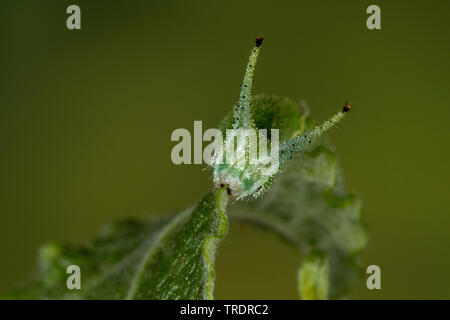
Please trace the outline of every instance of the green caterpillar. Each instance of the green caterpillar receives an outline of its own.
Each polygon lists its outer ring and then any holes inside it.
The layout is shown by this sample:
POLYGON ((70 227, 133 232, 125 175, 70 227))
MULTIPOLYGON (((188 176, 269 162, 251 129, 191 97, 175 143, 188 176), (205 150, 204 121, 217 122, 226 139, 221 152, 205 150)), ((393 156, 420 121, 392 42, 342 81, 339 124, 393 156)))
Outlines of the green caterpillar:
POLYGON ((340 121, 352 107, 347 101, 341 111, 320 125, 278 144, 278 129, 271 128, 270 148, 265 147, 266 140, 264 134, 270 128, 257 128, 256 123, 259 119, 255 118, 252 94, 252 89, 255 67, 262 46, 263 38, 258 36, 247 65, 241 89, 238 105, 234 107, 229 123, 225 123, 223 130, 226 134, 226 138, 222 144, 215 146, 214 155, 214 160, 208 164, 213 168, 214 183, 218 188, 226 187, 229 194, 239 200, 248 197, 258 197, 265 192, 272 183, 281 166, 295 154, 301 151, 305 145, 311 143, 340 121), (228 151, 233 151, 235 148, 233 157, 229 156, 228 151), (250 135, 254 137, 253 145, 250 135), (237 147, 235 140, 238 135, 237 147), (259 136, 255 133, 259 130, 259 136), (250 134, 253 130, 255 134, 250 134))

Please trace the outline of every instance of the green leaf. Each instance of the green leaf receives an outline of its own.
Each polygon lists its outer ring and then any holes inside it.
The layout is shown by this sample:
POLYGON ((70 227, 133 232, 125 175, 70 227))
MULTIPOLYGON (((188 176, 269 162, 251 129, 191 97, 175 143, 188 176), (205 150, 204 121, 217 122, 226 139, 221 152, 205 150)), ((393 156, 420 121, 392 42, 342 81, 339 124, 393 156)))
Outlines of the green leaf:
POLYGON ((305 300, 323 300, 328 298, 328 288, 329 264, 327 256, 324 253, 313 252, 306 256, 299 271, 299 289, 301 298, 305 300))
MULTIPOLYGON (((362 204, 360 199, 346 192, 333 149, 323 137, 287 162, 271 187, 263 197, 254 201, 236 203, 228 212, 230 219, 244 219, 275 231, 297 247, 304 256, 314 252, 321 252, 327 256, 329 261, 329 279, 328 292, 329 298, 337 298, 346 292, 351 282, 357 278, 359 270, 356 261, 356 255, 365 247, 367 240, 366 230, 361 222, 362 204)), ((313 123, 306 112, 293 103, 276 97, 258 96, 254 99, 253 108, 256 124, 262 124, 268 129, 277 127, 285 138, 312 127, 313 123), (306 125, 295 128, 295 123, 306 125), (264 115, 263 119, 257 115, 264 115), (298 119, 303 119, 300 123, 298 119)), ((317 287, 316 292, 324 291, 317 287)), ((228 125, 225 118, 223 126, 228 125)))
POLYGON ((227 232, 228 224, 224 211, 229 197, 223 188, 205 196, 195 208, 184 211, 173 218, 165 217, 145 223, 129 220, 114 224, 106 228, 98 239, 85 246, 50 244, 40 250, 38 271, 31 283, 6 298, 19 299, 212 299, 214 286, 214 260, 218 244, 227 232), (69 265, 78 265, 81 270, 81 290, 68 290, 66 284, 67 277, 66 269, 69 265))
MULTIPOLYGON (((37 274, 32 282, 7 298, 46 299, 212 299, 214 286, 214 260, 219 242, 226 234, 228 223, 224 213, 229 197, 224 187, 205 196, 195 208, 186 210, 174 217, 163 217, 144 224, 131 220, 108 226, 98 239, 85 246, 76 246, 64 244, 50 244, 41 249, 37 274), (81 267, 82 290, 68 290, 66 286, 66 268, 73 264, 81 267)), ((356 255, 367 243, 366 231, 361 223, 362 205, 360 199, 346 192, 333 150, 328 142, 321 138, 288 161, 271 187, 263 197, 250 202, 236 202, 229 210, 230 218, 246 220, 275 231, 297 247, 305 257, 299 273, 299 288, 303 299, 340 298, 357 275, 356 255)), ((311 128, 313 124, 305 108, 300 108, 290 100, 267 96, 257 96, 253 101, 252 111, 256 128, 279 128, 281 140, 287 140, 311 128)), ((227 116, 222 124, 222 130, 231 125, 232 116, 227 116)))

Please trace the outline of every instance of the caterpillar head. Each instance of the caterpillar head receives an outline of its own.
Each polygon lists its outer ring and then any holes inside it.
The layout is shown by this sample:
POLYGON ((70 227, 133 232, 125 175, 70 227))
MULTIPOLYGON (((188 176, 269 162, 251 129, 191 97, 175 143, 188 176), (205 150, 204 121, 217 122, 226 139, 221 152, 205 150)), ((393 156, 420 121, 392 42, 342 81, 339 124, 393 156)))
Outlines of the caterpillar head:
POLYGON ((255 66, 262 46, 263 38, 257 37, 246 68, 238 103, 233 110, 223 121, 221 126, 224 139, 220 143, 216 143, 213 160, 210 164, 213 169, 213 179, 216 187, 227 187, 230 195, 238 199, 253 197, 258 197, 269 188, 284 163, 340 121, 351 108, 347 101, 341 111, 320 125, 307 127, 307 113, 288 99, 281 99, 277 97, 261 96, 252 97, 252 89, 254 78, 255 66))

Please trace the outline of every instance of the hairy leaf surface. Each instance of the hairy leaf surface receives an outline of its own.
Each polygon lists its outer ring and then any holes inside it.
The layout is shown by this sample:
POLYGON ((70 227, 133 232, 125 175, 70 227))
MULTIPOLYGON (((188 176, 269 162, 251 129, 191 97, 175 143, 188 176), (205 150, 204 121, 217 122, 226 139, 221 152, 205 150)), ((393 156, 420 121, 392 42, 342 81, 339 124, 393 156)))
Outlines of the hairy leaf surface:
MULTIPOLYGON (((225 209, 229 198, 225 187, 206 195, 195 208, 186 210, 175 216, 162 217, 146 223, 129 220, 108 226, 96 240, 86 245, 50 244, 42 248, 39 255, 39 266, 33 280, 7 298, 42 299, 212 299, 214 286, 214 260, 219 242, 225 236, 228 225, 225 209), (81 268, 82 290, 68 290, 66 283, 68 276, 65 269, 70 265, 77 265, 81 268)), ((299 272, 298 282, 301 296, 306 299, 340 298, 359 273, 355 255, 366 246, 367 239, 366 232, 361 222, 362 205, 360 199, 346 192, 333 149, 326 140, 320 139, 295 156, 282 167, 273 184, 261 198, 251 201, 239 201, 230 206, 228 213, 230 218, 246 220, 274 231, 296 246, 305 258, 299 272)), ((306 108, 301 108, 288 99, 262 95, 254 97, 252 111, 256 128, 279 129, 282 142, 302 133, 313 125, 306 108)), ((224 119, 221 125, 222 130, 232 127, 232 114, 224 119)), ((281 264, 276 272, 283 272, 281 264)))
POLYGON ((206 195, 195 208, 186 210, 174 217, 165 217, 145 223, 129 220, 116 223, 107 227, 98 239, 85 246, 50 244, 43 247, 39 255, 39 267, 33 281, 7 298, 38 299, 212 299, 214 284, 214 262, 217 245, 226 233, 228 225, 224 210, 229 198, 224 189, 206 195), (68 265, 78 265, 81 270, 81 290, 69 290, 66 285, 66 280, 70 275, 65 272, 68 265))
MULTIPOLYGON (((328 298, 337 298, 345 292, 352 280, 357 278, 358 269, 355 255, 365 247, 367 240, 366 230, 361 222, 362 202, 356 197, 346 192, 333 149, 326 140, 322 139, 309 146, 285 165, 269 190, 259 199, 247 202, 240 202, 230 207, 229 214, 230 218, 247 220, 275 231, 299 248, 300 252, 306 256, 313 252, 321 252, 329 262, 329 274, 324 275, 328 280, 328 298)), ((255 123, 262 125, 269 129, 274 128, 280 129, 280 135, 286 139, 312 126, 312 122, 309 117, 305 108, 301 108, 288 100, 275 97, 257 96, 254 102, 255 123)), ((315 288, 316 292, 323 292, 323 289, 315 288)), ((311 284, 322 282, 314 280, 311 284)), ((309 271, 308 276, 313 274, 309 271)))

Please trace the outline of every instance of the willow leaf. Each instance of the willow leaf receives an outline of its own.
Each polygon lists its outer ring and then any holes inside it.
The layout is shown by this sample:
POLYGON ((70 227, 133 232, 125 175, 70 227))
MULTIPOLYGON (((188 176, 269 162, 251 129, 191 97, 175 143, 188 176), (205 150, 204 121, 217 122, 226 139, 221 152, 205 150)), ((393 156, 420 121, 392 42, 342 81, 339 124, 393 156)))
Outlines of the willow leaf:
POLYGON ((312 252, 306 256, 299 271, 298 280, 300 296, 305 300, 323 300, 328 298, 328 287, 329 265, 328 257, 325 254, 317 252, 312 252))
POLYGON ((116 223, 107 227, 97 239, 88 245, 78 246, 63 244, 50 244, 43 247, 39 255, 39 267, 32 281, 6 298, 27 299, 212 299, 214 287, 214 262, 217 246, 226 233, 228 224, 224 211, 228 201, 226 190, 220 189, 205 196, 194 209, 189 209, 173 217, 165 217, 145 223, 129 220, 116 223), (81 289, 68 290, 66 283, 68 276, 65 269, 70 265, 78 265, 81 270, 81 289))
MULTIPOLYGON (((271 187, 264 196, 256 200, 235 203, 228 212, 230 219, 243 219, 275 231, 297 247, 304 256, 316 251, 326 254, 329 260, 328 298, 338 298, 346 291, 351 283, 358 275, 358 268, 355 255, 365 247, 367 240, 366 230, 361 222, 362 202, 355 196, 346 192, 333 149, 324 138, 306 147, 304 151, 296 155, 284 166, 271 187)), ((258 128, 280 128, 280 136, 286 139, 314 126, 305 107, 301 108, 291 101, 269 96, 257 96, 253 103, 255 122, 258 128)), ((230 124, 227 117, 222 124, 225 129, 230 124)))

